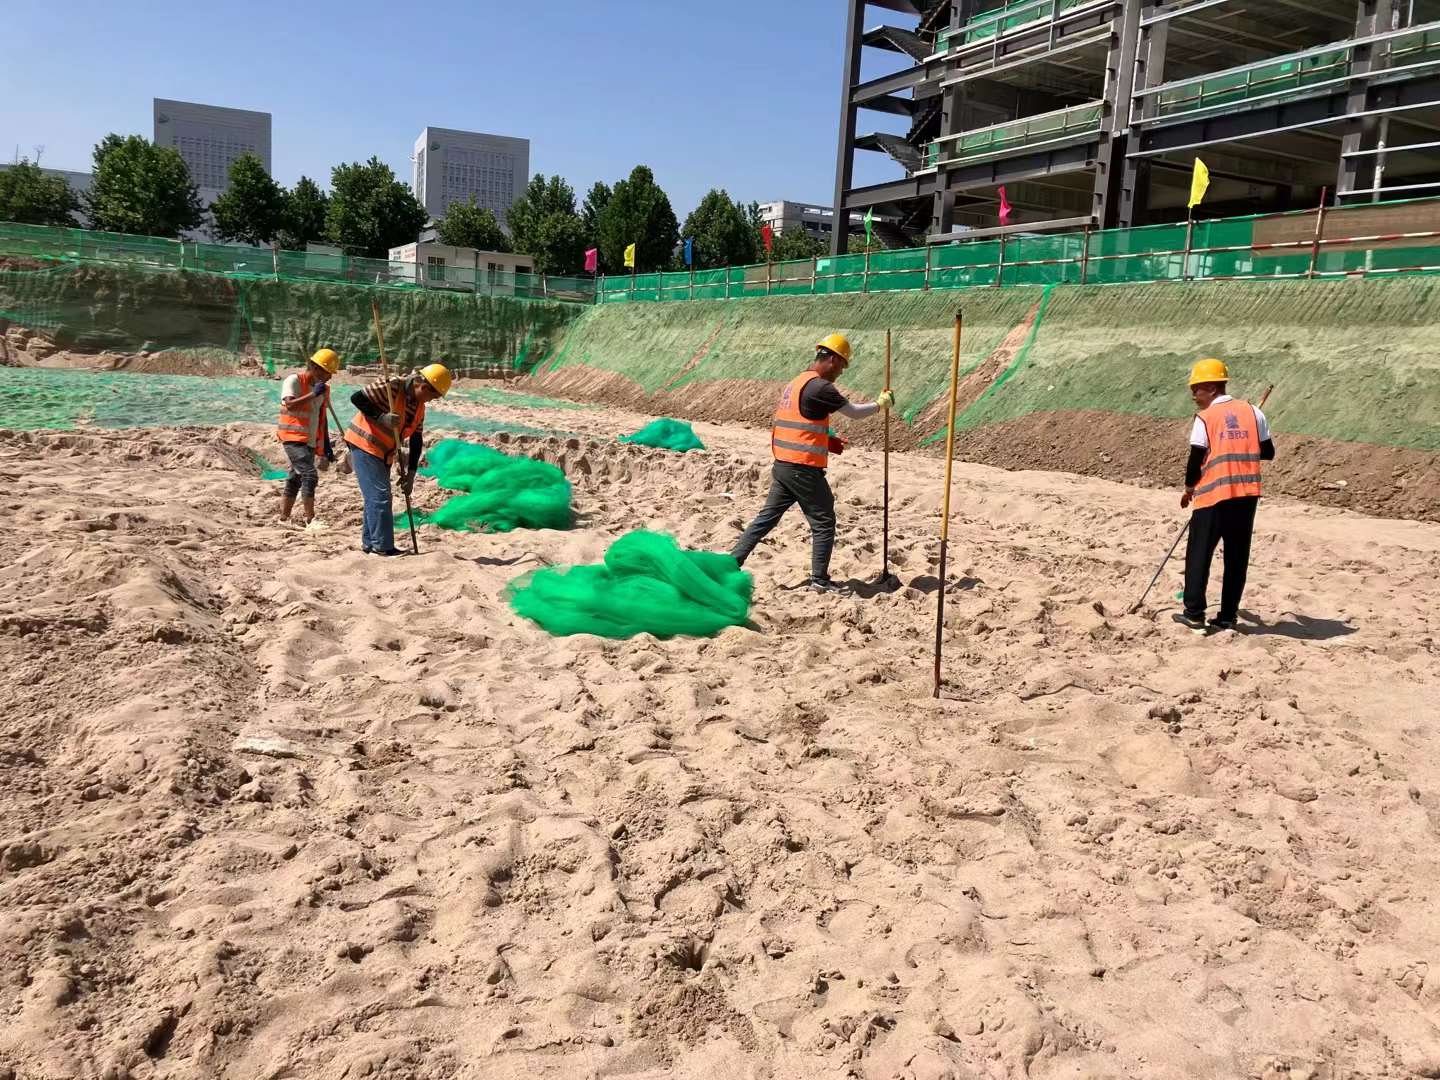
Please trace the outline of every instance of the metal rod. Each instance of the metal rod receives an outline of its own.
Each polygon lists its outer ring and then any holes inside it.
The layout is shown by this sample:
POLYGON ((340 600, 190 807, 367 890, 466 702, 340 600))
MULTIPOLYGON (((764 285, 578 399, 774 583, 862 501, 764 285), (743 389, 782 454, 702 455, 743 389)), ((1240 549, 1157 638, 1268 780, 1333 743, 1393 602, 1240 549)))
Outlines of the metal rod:
POLYGON ((1313 278, 1316 274, 1326 212, 1326 197, 1329 191, 1328 187, 1322 187, 1319 204, 1316 213, 1316 221, 1307 278, 1313 278))
POLYGON ((934 652, 934 682, 933 697, 940 698, 944 617, 943 612, 946 587, 948 540, 956 415, 959 375, 959 365, 963 326, 963 310, 957 310, 954 323, 946 450, 945 482, 940 539, 935 647, 934 652))

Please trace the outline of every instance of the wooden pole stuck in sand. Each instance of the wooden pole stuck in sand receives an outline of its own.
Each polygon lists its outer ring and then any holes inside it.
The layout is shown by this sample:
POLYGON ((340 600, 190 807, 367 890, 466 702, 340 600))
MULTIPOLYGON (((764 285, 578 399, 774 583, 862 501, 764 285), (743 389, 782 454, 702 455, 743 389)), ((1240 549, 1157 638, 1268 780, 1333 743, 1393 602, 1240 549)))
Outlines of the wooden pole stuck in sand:
POLYGON ((946 588, 948 534, 953 466, 953 455, 958 394, 960 352, 963 327, 963 310, 957 310, 954 323, 950 388, 947 429, 945 482, 940 540, 937 597, 937 611, 934 662, 934 680, 933 697, 940 698, 943 628, 943 613, 946 588))
MULTIPOLYGON (((889 520, 890 498, 889 473, 891 426, 891 411, 888 405, 885 409, 883 445, 882 486, 883 495, 882 510, 882 566, 881 583, 888 583, 890 578, 889 563, 889 520)), ((884 392, 889 393, 891 388, 892 340, 891 330, 887 329, 885 341, 884 366, 884 392)))
MULTIPOLYGON (((377 298, 371 297, 372 314, 377 340, 382 375, 386 388, 389 411, 392 415, 396 415, 394 393, 391 381, 390 371, 384 348, 382 323, 377 298)), ((402 479, 402 494, 406 509, 406 515, 412 542, 412 554, 419 555, 418 543, 409 493, 405 491, 402 479)), ((398 430, 393 432, 396 442, 396 456, 399 460, 401 434, 398 430)))

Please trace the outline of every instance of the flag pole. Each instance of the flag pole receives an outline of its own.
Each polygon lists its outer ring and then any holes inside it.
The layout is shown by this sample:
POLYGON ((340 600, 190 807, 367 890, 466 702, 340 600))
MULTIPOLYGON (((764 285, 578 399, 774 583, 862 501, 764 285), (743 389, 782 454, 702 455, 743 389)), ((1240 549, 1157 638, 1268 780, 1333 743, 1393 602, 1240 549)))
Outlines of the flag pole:
POLYGON ((959 363, 963 326, 963 310, 957 310, 954 323, 946 448, 945 484, 940 538, 936 628, 934 655, 934 680, 933 697, 940 698, 943 629, 944 625, 944 600, 946 589, 948 536, 957 401, 958 395, 959 363))
MULTIPOLYGON (((885 407, 882 478, 882 572, 879 584, 889 585, 893 582, 889 568, 890 453, 891 445, 891 408, 885 407)), ((892 332, 887 328, 885 343, 884 366, 884 391, 889 393, 891 389, 892 355, 892 332)))

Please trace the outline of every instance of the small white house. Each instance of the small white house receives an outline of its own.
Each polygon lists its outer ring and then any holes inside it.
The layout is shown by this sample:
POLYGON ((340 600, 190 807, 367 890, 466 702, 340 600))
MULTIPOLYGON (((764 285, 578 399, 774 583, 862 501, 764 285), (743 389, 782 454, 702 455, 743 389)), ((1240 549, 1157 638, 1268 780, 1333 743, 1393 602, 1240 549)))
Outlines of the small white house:
POLYGON ((508 295, 514 295, 518 278, 522 293, 530 287, 529 277, 534 274, 534 262, 531 256, 480 250, 446 245, 436 242, 417 242, 390 249, 389 258, 392 263, 406 263, 415 265, 415 282, 423 286, 508 295))

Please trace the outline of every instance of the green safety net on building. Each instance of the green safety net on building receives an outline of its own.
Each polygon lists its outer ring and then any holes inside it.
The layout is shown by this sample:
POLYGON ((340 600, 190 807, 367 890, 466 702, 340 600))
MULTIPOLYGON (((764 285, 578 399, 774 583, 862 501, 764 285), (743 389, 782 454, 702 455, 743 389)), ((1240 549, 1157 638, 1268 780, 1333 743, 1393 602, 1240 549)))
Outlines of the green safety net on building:
POLYGON ((463 531, 508 532, 517 528, 569 529, 575 521, 571 504, 571 487, 562 470, 554 465, 528 457, 508 455, 492 448, 455 439, 444 439, 427 450, 427 465, 421 468, 421 474, 434 477, 443 489, 461 492, 432 512, 414 515, 416 523, 463 531))
POLYGON ((611 544, 601 564, 542 568, 518 578, 507 587, 506 595, 514 611, 557 636, 586 633, 618 640, 646 632, 662 639, 680 635, 710 637, 729 626, 743 625, 747 619, 754 579, 728 554, 682 550, 670 535, 647 531, 632 531, 611 544))
POLYGON ((704 449, 704 444, 694 432, 690 423, 669 418, 661 418, 651 422, 635 433, 618 438, 620 442, 649 447, 684 452, 691 450, 704 449))

